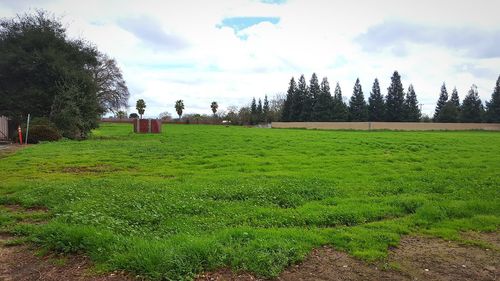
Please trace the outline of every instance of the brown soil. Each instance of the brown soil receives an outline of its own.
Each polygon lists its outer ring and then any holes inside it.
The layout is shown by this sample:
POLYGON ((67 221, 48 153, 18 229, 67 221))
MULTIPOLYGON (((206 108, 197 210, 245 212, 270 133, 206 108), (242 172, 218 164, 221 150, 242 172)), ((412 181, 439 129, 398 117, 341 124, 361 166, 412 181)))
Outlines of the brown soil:
POLYGON ((17 150, 31 145, 28 145, 10 144, 6 145, 1 145, 0 148, 0 158, 6 157, 7 156, 15 152, 17 150))
MULTIPOLYGON (((325 247, 313 250, 311 254, 301 263, 290 267, 279 276, 276 280, 329 280, 333 281, 356 280, 451 280, 455 281, 466 280, 496 280, 500 273, 500 251, 493 249, 487 249, 450 242, 440 239, 408 236, 401 239, 399 246, 391 250, 386 261, 370 264, 356 259, 343 252, 337 251, 329 247, 325 247)), ((215 272, 209 272, 199 276, 198 280, 263 280, 246 273, 237 274, 227 269, 223 269, 215 272)), ((467 233, 469 239, 478 241, 479 239, 493 245, 499 241, 499 233, 472 233, 467 233)))

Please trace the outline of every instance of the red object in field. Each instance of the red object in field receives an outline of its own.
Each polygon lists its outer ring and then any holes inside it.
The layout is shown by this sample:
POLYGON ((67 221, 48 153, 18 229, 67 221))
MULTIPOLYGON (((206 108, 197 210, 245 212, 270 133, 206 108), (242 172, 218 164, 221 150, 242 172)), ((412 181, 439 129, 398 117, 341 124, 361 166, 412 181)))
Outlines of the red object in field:
POLYGON ((23 144, 23 140, 21 127, 19 125, 18 127, 18 131, 19 141, 21 145, 23 144))
POLYGON ((138 119, 134 120, 134 132, 139 133, 160 133, 161 131, 161 120, 157 119, 138 119))

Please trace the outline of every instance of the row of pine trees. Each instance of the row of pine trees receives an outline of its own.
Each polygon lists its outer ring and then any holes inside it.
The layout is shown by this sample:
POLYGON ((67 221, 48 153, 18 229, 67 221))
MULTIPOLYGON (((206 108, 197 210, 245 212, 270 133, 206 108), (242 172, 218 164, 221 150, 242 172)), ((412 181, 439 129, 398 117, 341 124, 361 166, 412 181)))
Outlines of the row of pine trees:
POLYGON ((408 90, 405 94, 399 73, 395 71, 391 79, 391 84, 385 97, 381 93, 378 79, 375 79, 367 103, 359 79, 356 80, 351 97, 348 104, 344 102, 340 86, 337 82, 333 96, 331 96, 329 82, 325 76, 320 84, 315 73, 313 73, 308 86, 303 74, 299 79, 297 84, 292 76, 289 86, 283 108, 282 117, 282 121, 293 121, 297 122, 310 121, 334 121, 338 122, 347 121, 386 121, 395 122, 400 121, 415 122, 420 120, 421 114, 416 94, 413 85, 409 86, 408 90))
MULTIPOLYGON (((405 94, 399 73, 395 71, 391 78, 391 83, 385 98, 381 93, 378 79, 375 79, 367 103, 358 78, 353 89, 353 93, 347 105, 344 101, 341 89, 337 82, 333 96, 331 96, 329 82, 325 76, 320 84, 314 72, 308 86, 303 74, 299 79, 297 84, 292 76, 290 81, 282 113, 282 121, 302 122, 307 121, 334 121, 338 122, 347 121, 377 121, 400 122, 419 122, 422 116, 414 87, 410 84, 405 94)), ((479 97, 477 87, 473 84, 461 105, 457 91, 454 87, 450 99, 445 84, 441 88, 441 93, 438 100, 433 118, 434 122, 500 122, 500 77, 499 75, 491 100, 486 102, 486 110, 479 97)))

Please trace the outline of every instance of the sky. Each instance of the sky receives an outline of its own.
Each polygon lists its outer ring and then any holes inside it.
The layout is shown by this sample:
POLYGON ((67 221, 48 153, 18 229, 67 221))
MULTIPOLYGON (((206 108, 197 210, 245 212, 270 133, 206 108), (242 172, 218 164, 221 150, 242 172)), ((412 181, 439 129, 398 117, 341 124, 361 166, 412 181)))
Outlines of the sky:
POLYGON ((482 101, 489 100, 500 71, 500 0, 453 1, 427 0, 412 1, 372 0, 331 1, 309 0, 231 0, 224 1, 115 0, 0 0, 0 17, 7 18, 36 9, 44 9, 60 17, 71 38, 83 38, 95 44, 99 50, 116 59, 131 93, 129 113, 135 112, 135 100, 142 98, 147 102, 146 117, 156 117, 163 112, 175 113, 174 104, 177 99, 184 99, 185 113, 210 113, 210 102, 217 101, 221 111, 230 106, 246 106, 253 97, 262 98, 266 95, 285 94, 291 77, 297 79, 302 74, 309 80, 314 71, 320 78, 327 76, 332 90, 338 81, 347 99, 351 96, 355 80, 359 77, 367 100, 375 77, 379 79, 382 93, 386 94, 392 74, 396 69, 401 75, 404 88, 413 84, 424 113, 432 114, 442 86, 445 82, 449 93, 457 87, 461 101, 472 85, 476 83, 482 101))

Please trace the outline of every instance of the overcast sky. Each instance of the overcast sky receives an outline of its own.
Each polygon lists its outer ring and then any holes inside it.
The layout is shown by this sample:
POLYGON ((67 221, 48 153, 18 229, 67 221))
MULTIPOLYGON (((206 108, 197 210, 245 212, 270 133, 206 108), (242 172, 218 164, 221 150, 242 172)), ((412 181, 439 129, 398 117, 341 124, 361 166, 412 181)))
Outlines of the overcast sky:
POLYGON ((10 17, 39 7, 61 16, 70 36, 90 40, 101 50, 117 60, 131 93, 129 113, 135 112, 135 101, 142 97, 147 103, 146 116, 155 117, 161 112, 175 113, 174 104, 177 99, 183 99, 188 113, 210 113, 210 102, 217 101, 221 110, 231 105, 245 106, 252 98, 286 92, 288 82, 293 75, 296 79, 303 73, 308 81, 314 71, 320 79, 327 75, 332 88, 339 81, 345 96, 350 97, 355 80, 360 79, 367 99, 374 79, 379 78, 384 96, 394 70, 400 71, 404 88, 412 83, 425 113, 432 113, 442 84, 446 82, 449 92, 456 86, 462 100, 473 83, 477 85, 482 100, 489 99, 500 71, 500 0, 452 1, 427 0, 411 1, 305 1, 293 0, 163 1, 81 0, 75 1, 53 0, 0 0, 0 17, 10 17))

